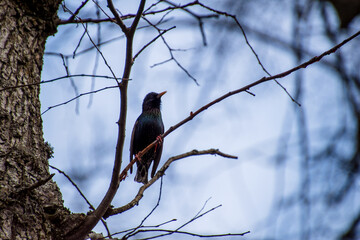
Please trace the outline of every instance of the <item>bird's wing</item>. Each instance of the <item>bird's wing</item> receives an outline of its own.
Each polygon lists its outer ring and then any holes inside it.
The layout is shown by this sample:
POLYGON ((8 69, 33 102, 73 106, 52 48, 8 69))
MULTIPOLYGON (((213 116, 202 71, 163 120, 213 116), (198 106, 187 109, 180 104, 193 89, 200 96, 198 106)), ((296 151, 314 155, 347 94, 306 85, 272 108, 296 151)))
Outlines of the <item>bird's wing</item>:
POLYGON ((160 161, 161 155, 162 155, 163 143, 159 143, 156 147, 155 157, 154 159, 153 166, 151 174, 151 178, 153 178, 155 174, 160 161))
MULTIPOLYGON (((154 176, 156 171, 159 164, 162 153, 163 147, 163 141, 162 143, 158 143, 155 150, 156 151, 155 154, 153 165, 152 171, 151 174, 151 179, 154 176)), ((164 132, 164 126, 162 120, 161 121, 160 130, 160 134, 163 134, 164 132)))
MULTIPOLYGON (((139 120, 137 119, 134 125, 132 132, 130 144, 130 162, 131 162, 134 152, 134 143, 135 133, 137 126, 139 120)), ((130 172, 131 173, 132 173, 132 169, 133 169, 131 165, 130 172)))

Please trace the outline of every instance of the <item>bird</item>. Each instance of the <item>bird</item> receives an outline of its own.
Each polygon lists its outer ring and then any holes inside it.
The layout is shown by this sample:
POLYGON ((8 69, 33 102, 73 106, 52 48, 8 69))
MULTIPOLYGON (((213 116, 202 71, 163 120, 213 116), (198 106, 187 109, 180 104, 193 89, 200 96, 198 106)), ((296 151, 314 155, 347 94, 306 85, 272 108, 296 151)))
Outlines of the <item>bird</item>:
MULTIPOLYGON (((164 125, 162 119, 160 108, 161 104, 161 98, 166 92, 166 91, 159 93, 151 92, 146 95, 143 101, 142 108, 142 113, 137 119, 134 125, 132 132, 130 146, 130 162, 137 153, 141 151, 154 141, 164 133, 164 125)), ((136 162, 137 166, 137 171, 135 176, 134 181, 145 184, 148 182, 148 175, 149 167, 153 161, 153 165, 151 173, 151 179, 155 174, 156 170, 159 164, 162 153, 163 145, 162 138, 161 140, 156 146, 151 149, 146 153, 136 162)), ((132 166, 130 169, 130 173, 132 173, 132 166)))

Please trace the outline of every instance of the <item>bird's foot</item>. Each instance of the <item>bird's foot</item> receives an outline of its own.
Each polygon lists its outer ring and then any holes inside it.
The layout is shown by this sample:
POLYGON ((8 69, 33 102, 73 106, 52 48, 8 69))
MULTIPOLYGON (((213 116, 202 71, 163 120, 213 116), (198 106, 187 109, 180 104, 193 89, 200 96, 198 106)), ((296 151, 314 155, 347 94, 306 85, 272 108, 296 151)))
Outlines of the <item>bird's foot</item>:
POLYGON ((156 137, 156 140, 159 142, 155 144, 155 153, 157 150, 159 145, 161 145, 163 141, 163 137, 162 139, 161 135, 160 135, 156 137))
POLYGON ((141 162, 141 157, 137 154, 135 154, 135 158, 136 158, 138 162, 141 162))
POLYGON ((127 172, 123 173, 125 174, 120 174, 120 181, 121 181, 125 180, 127 176, 127 172))
POLYGON ((158 143, 162 143, 163 141, 163 137, 162 139, 161 135, 160 135, 156 137, 156 140, 160 142, 158 143))

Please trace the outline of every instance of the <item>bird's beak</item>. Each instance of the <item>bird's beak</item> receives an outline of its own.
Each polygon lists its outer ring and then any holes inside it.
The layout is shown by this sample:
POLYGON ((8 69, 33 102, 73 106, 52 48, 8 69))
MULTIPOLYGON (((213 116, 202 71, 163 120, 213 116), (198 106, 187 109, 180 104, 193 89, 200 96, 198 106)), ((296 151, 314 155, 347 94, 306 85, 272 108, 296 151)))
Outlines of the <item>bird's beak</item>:
POLYGON ((157 96, 157 98, 161 98, 167 91, 166 91, 159 93, 157 96))

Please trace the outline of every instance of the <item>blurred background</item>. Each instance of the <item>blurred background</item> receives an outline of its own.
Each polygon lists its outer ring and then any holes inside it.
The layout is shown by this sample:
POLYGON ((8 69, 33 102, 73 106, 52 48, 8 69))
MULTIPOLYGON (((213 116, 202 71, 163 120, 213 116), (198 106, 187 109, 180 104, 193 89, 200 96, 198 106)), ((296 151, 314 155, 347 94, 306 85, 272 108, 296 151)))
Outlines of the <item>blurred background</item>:
MULTIPOLYGON (((296 102, 274 81, 266 82, 248 90, 256 96, 244 92, 221 101, 166 137, 160 167, 168 158, 194 149, 201 150, 216 148, 226 153, 238 156, 237 160, 213 156, 192 157, 173 162, 163 179, 160 204, 143 225, 154 226, 173 219, 177 220, 160 227, 166 229, 175 229, 190 220, 203 208, 202 213, 221 204, 221 206, 187 225, 181 230, 202 234, 239 233, 250 231, 246 236, 228 239, 360 239, 360 38, 355 38, 335 53, 304 69, 278 80, 296 102)), ((124 66, 125 39, 117 24, 101 20, 108 18, 99 7, 112 17, 103 0, 87 2, 78 15, 82 22, 73 23, 79 18, 71 19, 70 11, 75 12, 83 1, 64 1, 59 10, 59 18, 63 20, 56 34, 48 39, 41 80, 48 80, 69 76, 40 86, 43 115, 44 137, 54 148, 54 158, 50 160, 50 164, 66 172, 79 187, 94 206, 98 205, 109 186, 114 159, 119 111, 119 89, 111 88, 91 94, 83 94, 116 85, 111 71, 120 79, 124 66), (75 101, 66 102, 80 95, 75 101), (99 53, 93 44, 98 44, 99 53)), ((219 16, 214 12, 195 4, 184 9, 175 9, 147 15, 146 19, 163 30, 176 26, 145 49, 135 60, 128 89, 127 133, 122 167, 128 163, 130 138, 133 125, 140 113, 143 98, 149 92, 167 91, 162 100, 162 116, 166 129, 182 120, 203 105, 228 92, 242 87, 267 75, 246 42, 242 31, 231 16, 219 16)), ((285 71, 329 49, 360 30, 360 2, 356 0, 251 0, 210 0, 201 2, 209 7, 236 17, 265 69, 272 75, 285 71)), ((146 190, 138 206, 107 220, 109 231, 113 233, 136 227, 155 206, 159 197, 160 185, 159 181, 146 190)), ((62 192, 65 205, 73 212, 87 212, 89 207, 71 183, 55 170, 51 170, 62 192)), ((141 185, 133 181, 134 173, 121 183, 112 205, 120 207, 133 199, 141 185)), ((160 33, 142 19, 135 35, 134 54, 160 33)), ((187 4, 191 1, 147 1, 148 13, 187 4)), ((139 1, 114 1, 115 6, 122 15, 135 14, 139 1)), ((187 235, 173 234, 170 239, 189 239, 187 235)), ((132 238, 146 238, 157 234, 143 233, 132 238)), ((107 234, 101 222, 94 230, 107 234)), ((129 26, 133 19, 124 21, 129 26)))

